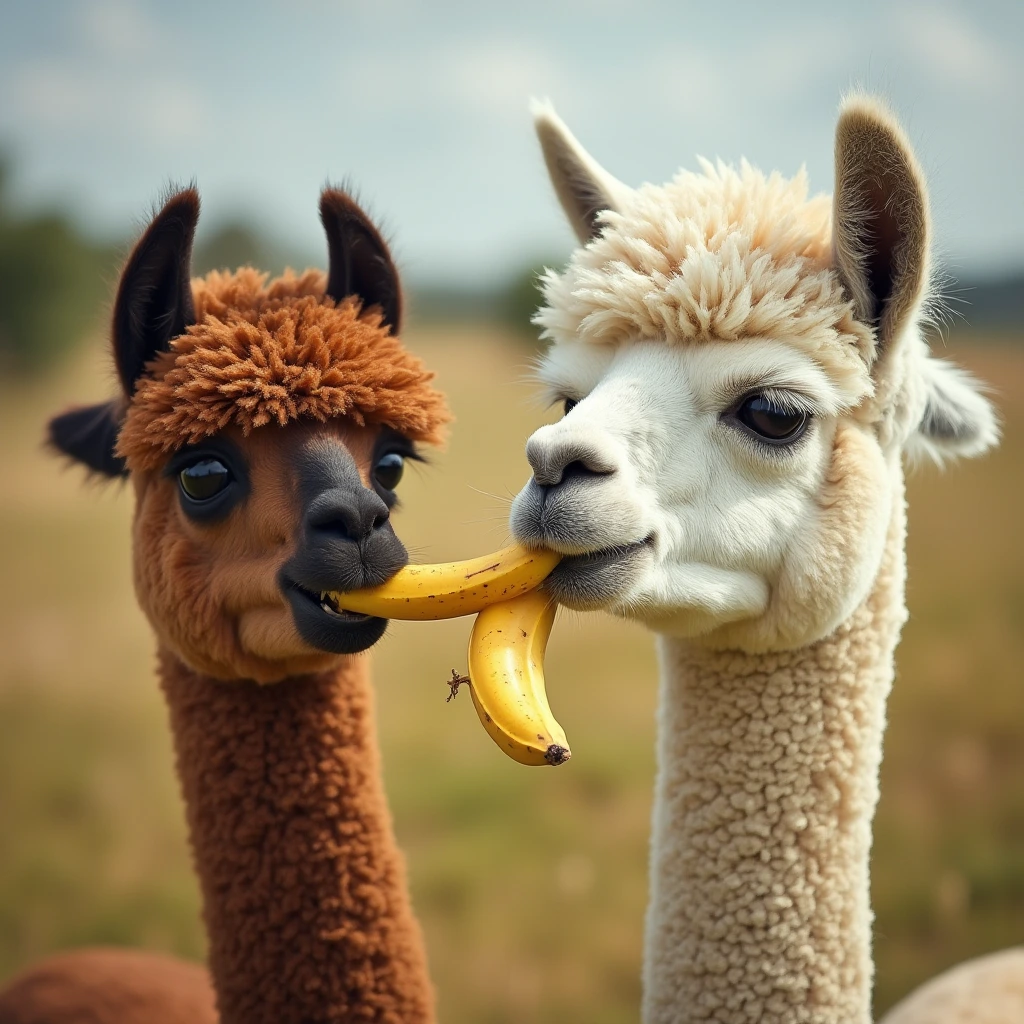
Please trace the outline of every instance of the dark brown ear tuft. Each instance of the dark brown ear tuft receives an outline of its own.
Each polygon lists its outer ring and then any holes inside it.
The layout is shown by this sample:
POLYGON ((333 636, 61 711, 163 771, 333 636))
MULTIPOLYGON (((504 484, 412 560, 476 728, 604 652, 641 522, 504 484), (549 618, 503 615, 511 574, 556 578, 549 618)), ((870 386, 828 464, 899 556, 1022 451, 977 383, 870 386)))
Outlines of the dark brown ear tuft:
POLYGON ((351 295, 361 299, 364 308, 376 306, 381 310, 383 323, 389 326, 393 334, 398 334, 401 324, 401 292, 398 274, 387 246, 378 230, 354 200, 343 190, 327 187, 320 195, 320 215, 328 239, 329 259, 327 294, 337 302, 351 295))
POLYGON ((115 453, 123 409, 117 400, 91 406, 74 409, 56 416, 48 423, 47 440, 53 448, 99 475, 110 478, 128 476, 124 460, 115 453))
POLYGON ((200 198, 195 186, 173 193, 153 219, 130 255, 121 276, 114 308, 112 331, 115 360, 120 380, 126 396, 130 396, 147 363, 159 353, 168 350, 171 339, 180 335, 195 321, 190 279, 192 246, 200 209, 200 198))

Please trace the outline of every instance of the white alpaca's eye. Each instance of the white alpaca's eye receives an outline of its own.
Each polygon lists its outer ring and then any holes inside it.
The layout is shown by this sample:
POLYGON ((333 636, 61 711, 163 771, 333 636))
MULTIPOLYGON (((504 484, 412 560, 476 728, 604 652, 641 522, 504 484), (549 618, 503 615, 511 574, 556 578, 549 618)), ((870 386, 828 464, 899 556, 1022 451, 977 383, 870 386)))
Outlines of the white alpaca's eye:
POLYGON ((742 425, 763 439, 774 444, 788 443, 797 439, 804 432, 811 415, 805 411, 784 406, 766 394, 753 394, 744 399, 736 409, 733 415, 742 425))

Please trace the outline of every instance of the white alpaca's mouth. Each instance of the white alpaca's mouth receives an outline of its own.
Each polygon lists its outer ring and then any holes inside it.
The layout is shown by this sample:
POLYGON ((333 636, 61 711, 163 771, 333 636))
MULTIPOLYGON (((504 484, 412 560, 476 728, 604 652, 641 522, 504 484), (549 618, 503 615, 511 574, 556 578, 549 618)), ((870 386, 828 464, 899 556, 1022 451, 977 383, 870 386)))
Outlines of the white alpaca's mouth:
POLYGON ((653 553, 654 539, 653 534, 642 540, 564 557, 547 579, 545 586, 562 605, 579 610, 597 610, 615 603, 636 584, 653 553))

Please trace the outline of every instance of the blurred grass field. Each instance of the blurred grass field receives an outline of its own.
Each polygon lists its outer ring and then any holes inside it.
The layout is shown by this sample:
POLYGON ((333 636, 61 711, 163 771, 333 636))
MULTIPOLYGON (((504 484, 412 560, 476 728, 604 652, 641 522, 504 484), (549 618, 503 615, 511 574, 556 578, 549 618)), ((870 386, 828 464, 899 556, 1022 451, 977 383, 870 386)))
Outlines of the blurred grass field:
MULTIPOLYGON (((444 681, 453 666, 463 667, 468 623, 396 624, 374 655, 387 783, 446 1024, 574 1020, 612 1024, 637 1020, 657 678, 652 643, 642 631, 602 617, 562 615, 552 638, 548 666, 552 702, 573 743, 574 760, 556 771, 531 771, 504 759, 479 727, 468 696, 446 705, 444 681)), ((131 592, 128 530, 131 496, 125 488, 90 486, 39 448, 45 416, 69 403, 102 396, 110 384, 98 341, 59 377, 44 384, 0 385, 0 531, 4 582, 0 596, 0 978, 51 950, 89 943, 135 944, 199 959, 203 946, 165 715, 153 673, 152 640, 131 592)), ((1005 444, 986 459, 941 471, 924 467, 910 478, 910 609, 892 701, 873 864, 879 1013, 917 983, 957 960, 1024 941, 1024 547, 1020 540, 1024 458, 1024 351, 981 345, 957 345, 950 353, 993 384, 1005 423, 1005 444)), ((418 561, 468 556, 505 542, 507 501, 526 477, 523 440, 549 414, 532 403, 526 348, 493 328, 414 332, 409 341, 436 370, 458 416, 450 448, 404 481, 398 529, 418 561)))

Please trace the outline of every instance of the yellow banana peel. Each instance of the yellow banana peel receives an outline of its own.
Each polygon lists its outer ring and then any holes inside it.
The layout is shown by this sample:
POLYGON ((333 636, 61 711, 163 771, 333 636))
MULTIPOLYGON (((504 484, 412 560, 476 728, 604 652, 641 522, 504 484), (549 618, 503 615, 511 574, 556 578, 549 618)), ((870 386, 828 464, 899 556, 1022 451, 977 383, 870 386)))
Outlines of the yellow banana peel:
POLYGON ((537 588, 560 560, 559 554, 545 549, 528 549, 518 544, 492 554, 464 561, 406 566, 385 583, 377 587, 342 593, 326 592, 322 596, 342 610, 394 619, 431 620, 451 618, 477 613, 496 603, 512 599, 537 588))
POLYGON ((452 696, 462 683, 469 683, 472 699, 482 724, 495 743, 510 757, 525 765, 560 765, 571 757, 564 731, 552 715, 545 691, 544 656, 558 604, 539 587, 561 558, 556 552, 514 545, 490 555, 464 561, 407 566, 382 586, 364 590, 320 595, 329 605, 351 612, 404 620, 434 620, 477 614, 469 644, 469 679, 453 673, 452 696))
POLYGON ((557 610, 557 603, 542 590, 534 590, 519 597, 490 606, 478 614, 470 638, 468 655, 471 696, 481 722, 493 741, 509 756, 525 765, 560 765, 569 759, 570 752, 565 733, 551 712, 546 693, 544 669, 544 655, 557 610))

